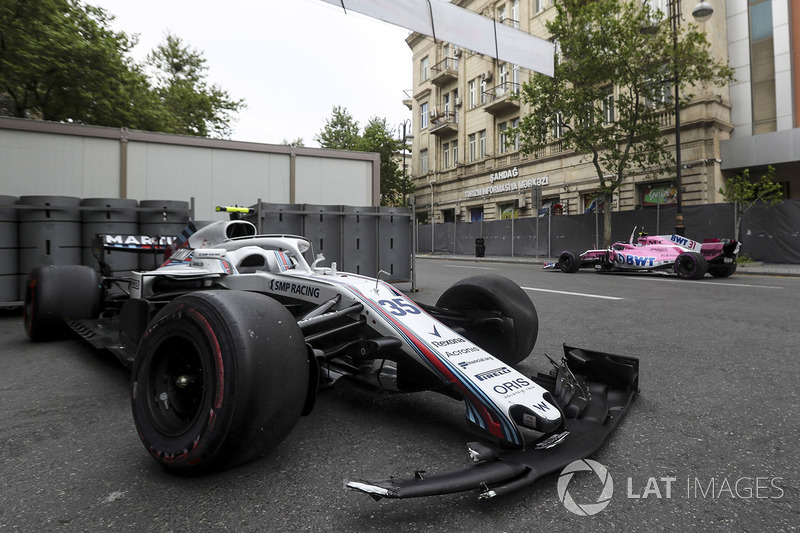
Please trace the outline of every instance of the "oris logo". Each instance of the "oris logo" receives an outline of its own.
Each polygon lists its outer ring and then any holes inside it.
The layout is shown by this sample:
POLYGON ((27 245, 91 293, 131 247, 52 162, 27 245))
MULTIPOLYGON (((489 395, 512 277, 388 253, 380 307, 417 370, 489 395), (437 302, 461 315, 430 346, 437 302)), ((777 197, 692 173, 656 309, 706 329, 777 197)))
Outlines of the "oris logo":
POLYGON ((531 385, 531 384, 527 379, 523 378, 517 378, 515 380, 494 386, 493 389, 497 394, 505 395, 522 390, 531 385))

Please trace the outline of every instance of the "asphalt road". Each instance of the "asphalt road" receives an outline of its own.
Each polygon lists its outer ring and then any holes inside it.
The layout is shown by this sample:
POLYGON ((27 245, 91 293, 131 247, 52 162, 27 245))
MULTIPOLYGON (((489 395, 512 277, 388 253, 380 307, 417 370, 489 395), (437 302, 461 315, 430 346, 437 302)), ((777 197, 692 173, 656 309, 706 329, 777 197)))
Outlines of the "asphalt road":
MULTIPOLYGON (((562 342, 641 358, 640 395, 624 422, 592 459, 606 466, 613 481, 613 495, 606 509, 592 516, 573 515, 559 500, 556 475, 545 477, 529 488, 492 500, 478 500, 476 493, 411 500, 375 500, 342 487, 343 478, 405 476, 420 468, 432 473, 461 467, 469 462, 465 442, 475 439, 465 430, 462 404, 433 393, 400 395, 373 392, 347 382, 322 392, 312 415, 303 418, 288 439, 263 460, 215 475, 187 478, 167 474, 148 456, 135 432, 129 406, 127 373, 109 354, 97 351, 77 340, 33 345, 24 335, 21 318, 13 311, 0 315, 0 531, 381 531, 688 531, 788 531, 800 525, 798 446, 800 439, 800 367, 797 304, 800 299, 800 278, 745 276, 690 282, 664 277, 547 272, 529 265, 419 260, 415 299, 430 304, 456 279, 491 272, 506 275, 524 287, 537 306, 540 322, 539 343, 521 369, 528 374, 549 369, 543 353, 560 354, 562 342)), ((569 485, 570 495, 580 503, 595 501, 602 485, 592 473, 582 472, 569 485)))

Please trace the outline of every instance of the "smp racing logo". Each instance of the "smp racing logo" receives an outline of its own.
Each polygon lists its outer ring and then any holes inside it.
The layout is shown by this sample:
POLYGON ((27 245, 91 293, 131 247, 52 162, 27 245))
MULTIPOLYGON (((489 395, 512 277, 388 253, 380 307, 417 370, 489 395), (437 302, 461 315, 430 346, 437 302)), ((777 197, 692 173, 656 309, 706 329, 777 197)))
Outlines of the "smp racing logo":
MULTIPOLYGON (((560 475, 557 485, 559 499, 568 511, 580 516, 592 516, 604 510, 610 502, 613 494, 613 480, 606 467, 598 462, 588 459, 582 459, 571 463, 564 468, 560 475), (594 502, 582 503, 576 502, 569 490, 569 486, 577 472, 593 472, 599 480, 601 487, 599 494, 594 502)), ((597 482, 591 485, 596 492, 597 482)))

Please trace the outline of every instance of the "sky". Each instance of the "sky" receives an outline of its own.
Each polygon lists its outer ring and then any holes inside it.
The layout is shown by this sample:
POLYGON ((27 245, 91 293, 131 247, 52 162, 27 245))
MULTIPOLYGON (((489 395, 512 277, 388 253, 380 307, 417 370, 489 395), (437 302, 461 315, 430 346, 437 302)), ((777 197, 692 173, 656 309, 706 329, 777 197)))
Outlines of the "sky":
POLYGON ((373 116, 386 118, 388 126, 395 131, 412 114, 401 102, 412 87, 412 53, 405 41, 407 30, 316 0, 227 0, 223 2, 207 0, 85 0, 89 4, 100 7, 116 17, 111 25, 114 30, 139 35, 139 43, 131 55, 141 62, 170 32, 201 53, 206 60, 208 82, 218 85, 234 99, 244 99, 247 107, 239 112, 233 126, 232 140, 276 144, 302 138, 305 146, 319 147, 314 138, 323 128, 335 105, 346 108, 362 129, 373 116))

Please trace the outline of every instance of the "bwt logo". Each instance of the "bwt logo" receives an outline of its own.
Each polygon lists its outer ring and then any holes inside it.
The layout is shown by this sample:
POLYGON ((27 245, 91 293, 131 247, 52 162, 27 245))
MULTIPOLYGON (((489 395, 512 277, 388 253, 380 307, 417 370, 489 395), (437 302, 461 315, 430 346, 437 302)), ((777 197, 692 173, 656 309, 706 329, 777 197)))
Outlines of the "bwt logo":
POLYGON ((573 462, 566 466, 561 473, 557 484, 557 488, 559 499, 568 511, 580 516, 592 516, 602 511, 610 502, 613 495, 613 480, 606 467, 598 462, 588 459, 584 459, 573 462), (601 491, 597 499, 594 503, 577 503, 570 494, 568 487, 575 473, 581 471, 585 471, 594 472, 599 479, 602 485, 601 491))
POLYGON ((510 373, 512 371, 506 367, 501 367, 492 370, 479 373, 474 376, 480 381, 483 381, 502 375, 510 373))

